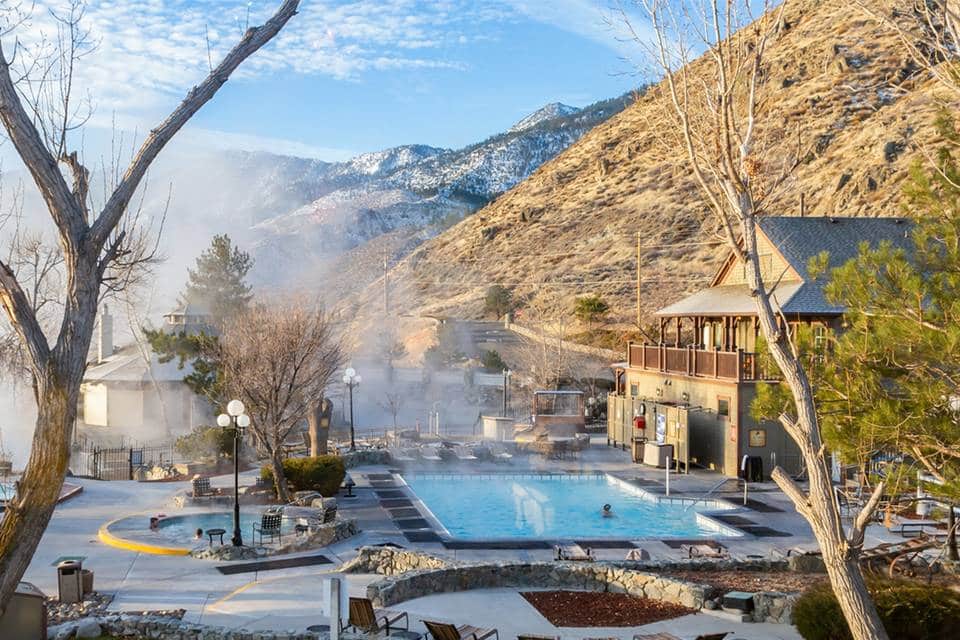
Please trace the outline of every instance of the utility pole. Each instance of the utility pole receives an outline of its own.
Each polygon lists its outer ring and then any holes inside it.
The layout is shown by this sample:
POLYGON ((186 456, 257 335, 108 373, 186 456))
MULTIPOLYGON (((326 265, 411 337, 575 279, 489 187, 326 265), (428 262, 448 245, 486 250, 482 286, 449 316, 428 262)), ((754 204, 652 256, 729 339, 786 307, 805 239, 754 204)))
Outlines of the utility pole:
POLYGON ((641 260, 642 256, 641 251, 641 236, 640 231, 637 231, 636 236, 636 322, 638 331, 642 330, 642 317, 641 294, 641 260))

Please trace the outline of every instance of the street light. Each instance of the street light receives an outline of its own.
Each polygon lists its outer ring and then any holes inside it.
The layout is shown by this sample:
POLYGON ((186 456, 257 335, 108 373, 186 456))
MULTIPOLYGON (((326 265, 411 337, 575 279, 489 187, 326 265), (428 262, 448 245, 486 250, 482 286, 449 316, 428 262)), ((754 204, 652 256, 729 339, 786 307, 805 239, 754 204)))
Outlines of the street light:
POLYGON ((227 413, 220 414, 217 418, 217 424, 222 428, 234 427, 234 451, 233 455, 234 461, 234 528, 232 543, 236 548, 243 545, 240 523, 239 492, 239 484, 238 480, 239 470, 239 446, 242 439, 244 430, 250 425, 250 418, 245 412, 244 404, 239 399, 233 399, 227 405, 227 413))
POLYGON ((349 389, 350 419, 350 450, 355 452, 355 432, 354 423, 353 400, 353 389, 361 383, 361 377, 354 368, 349 367, 344 371, 343 382, 349 389))

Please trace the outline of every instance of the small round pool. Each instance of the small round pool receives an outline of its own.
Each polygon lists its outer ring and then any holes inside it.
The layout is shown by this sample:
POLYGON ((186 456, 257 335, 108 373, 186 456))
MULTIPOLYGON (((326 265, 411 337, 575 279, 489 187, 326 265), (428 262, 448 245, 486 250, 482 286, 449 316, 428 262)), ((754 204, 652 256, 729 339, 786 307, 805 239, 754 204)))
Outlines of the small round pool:
MULTIPOLYGON (((228 544, 233 532, 233 512, 195 512, 168 516, 161 519, 157 529, 150 530, 150 518, 155 514, 143 514, 124 517, 107 523, 101 527, 99 534, 101 541, 111 546, 147 553, 179 555, 186 555, 194 548, 210 543, 206 532, 211 529, 221 529, 225 531, 223 541, 228 544), (196 538, 197 528, 203 531, 201 539, 196 538)), ((242 536, 246 544, 254 543, 252 526, 261 522, 263 510, 251 511, 241 511, 240 523, 242 536)), ((296 518, 284 517, 281 522, 281 532, 284 537, 295 532, 296 518)))
MULTIPOLYGON (((157 533, 171 542, 186 544, 196 541, 196 531, 201 528, 203 532, 203 540, 207 541, 207 531, 211 529, 223 529, 227 532, 224 537, 225 541, 233 535, 233 512, 206 512, 171 516, 161 519, 157 533)), ((251 512, 245 513, 241 511, 240 521, 241 533, 245 539, 253 534, 252 525, 261 523, 262 512, 251 512)), ((281 534, 293 533, 296 520, 291 518, 284 518, 281 522, 281 534)), ((149 516, 145 516, 145 520, 149 527, 149 516)))

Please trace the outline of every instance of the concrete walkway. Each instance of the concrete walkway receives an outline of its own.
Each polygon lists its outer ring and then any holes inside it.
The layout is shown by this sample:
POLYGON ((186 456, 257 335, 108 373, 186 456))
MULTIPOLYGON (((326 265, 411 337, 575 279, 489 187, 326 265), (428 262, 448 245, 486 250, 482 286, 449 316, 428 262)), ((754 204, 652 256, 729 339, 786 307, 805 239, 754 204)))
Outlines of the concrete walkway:
MULTIPOLYGON (((85 568, 94 570, 96 590, 116 595, 111 609, 128 611, 184 608, 188 620, 237 628, 294 630, 326 622, 322 583, 363 545, 390 542, 463 561, 512 560, 550 560, 550 550, 453 550, 436 543, 420 544, 405 540, 364 479, 367 474, 387 472, 384 467, 350 470, 357 483, 357 498, 340 500, 343 515, 357 519, 363 531, 358 536, 321 550, 334 564, 222 576, 215 568, 217 563, 185 557, 150 555, 108 547, 99 541, 96 534, 102 523, 131 514, 177 513, 172 497, 187 488, 187 483, 106 482, 78 479, 70 481, 84 486, 84 492, 58 506, 25 578, 50 595, 57 594, 55 564, 63 556, 82 556, 85 568)), ((629 638, 641 629, 555 629, 513 590, 489 590, 437 595, 406 602, 396 607, 418 618, 435 618, 499 628, 503 639, 520 632, 556 635, 572 638, 607 636, 629 638)), ((790 538, 747 538, 729 545, 732 554, 774 557, 794 546, 814 547, 814 541, 805 522, 791 509, 785 497, 768 485, 755 496, 783 511, 749 514, 758 523, 793 534, 790 538)), ((643 631, 668 630, 684 638, 708 630, 735 631, 735 639, 799 638, 790 626, 734 623, 701 614, 647 626, 643 631)), ((547 461, 537 458, 518 462, 511 470, 619 471, 655 480, 664 472, 645 470, 629 463, 623 452, 599 446, 576 460, 547 461)), ((716 483, 717 475, 705 473, 676 477, 672 482, 673 489, 695 496, 716 483)), ((680 552, 656 540, 644 545, 654 557, 680 559, 680 552)), ((351 595, 363 595, 367 584, 379 576, 352 575, 347 578, 351 595)), ((868 545, 895 538, 880 527, 871 527, 868 545)), ((599 558, 622 559, 624 550, 596 550, 599 558)), ((214 478, 213 485, 228 486, 233 477, 214 478)), ((241 482, 252 483, 257 472, 246 472, 241 482)))

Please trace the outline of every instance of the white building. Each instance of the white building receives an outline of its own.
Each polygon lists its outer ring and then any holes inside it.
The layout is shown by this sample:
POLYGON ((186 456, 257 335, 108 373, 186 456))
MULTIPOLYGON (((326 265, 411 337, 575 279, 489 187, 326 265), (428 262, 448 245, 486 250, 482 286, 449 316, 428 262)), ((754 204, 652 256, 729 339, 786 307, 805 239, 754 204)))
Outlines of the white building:
MULTIPOLYGON (((80 392, 80 402, 77 425, 79 434, 103 444, 118 445, 132 442, 146 444, 169 442, 200 425, 212 423, 212 411, 208 402, 193 393, 182 379, 193 371, 189 361, 180 368, 177 358, 162 364, 147 344, 131 344, 121 348, 113 348, 113 319, 105 305, 99 318, 94 359, 88 366, 80 392)), ((169 332, 192 332, 206 326, 209 316, 189 306, 166 315, 164 329, 169 332)))

